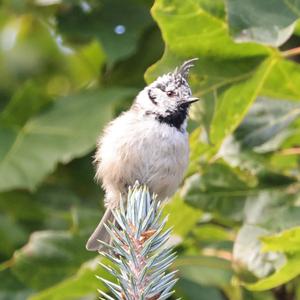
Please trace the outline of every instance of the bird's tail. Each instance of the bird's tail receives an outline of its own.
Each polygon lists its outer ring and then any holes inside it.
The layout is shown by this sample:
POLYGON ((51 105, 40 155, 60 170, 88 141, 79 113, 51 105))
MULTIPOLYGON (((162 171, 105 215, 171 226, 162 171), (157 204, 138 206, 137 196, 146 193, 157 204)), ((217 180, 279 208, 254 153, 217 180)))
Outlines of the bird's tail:
POLYGON ((105 227, 104 224, 107 224, 110 220, 112 223, 113 219, 113 215, 111 211, 111 209, 107 208, 100 222, 88 240, 86 245, 86 249, 90 251, 96 251, 100 250, 103 246, 99 243, 99 240, 103 241, 107 243, 110 243, 110 236, 105 227))

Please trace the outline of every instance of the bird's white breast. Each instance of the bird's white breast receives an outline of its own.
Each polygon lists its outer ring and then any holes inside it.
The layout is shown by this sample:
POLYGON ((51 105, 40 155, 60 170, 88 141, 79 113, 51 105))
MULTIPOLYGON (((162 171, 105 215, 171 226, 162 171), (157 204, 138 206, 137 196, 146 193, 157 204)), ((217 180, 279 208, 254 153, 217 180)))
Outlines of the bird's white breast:
POLYGON ((188 163, 189 148, 188 143, 188 134, 184 131, 182 132, 177 129, 166 124, 160 123, 152 117, 140 116, 134 112, 128 111, 112 122, 106 129, 103 136, 99 141, 99 146, 96 155, 96 160, 98 163, 96 177, 102 180, 103 186, 107 193, 108 197, 114 198, 118 192, 122 192, 126 189, 128 185, 133 185, 137 180, 141 183, 147 184, 151 191, 157 194, 160 199, 170 196, 175 192, 183 177, 183 175, 188 163))

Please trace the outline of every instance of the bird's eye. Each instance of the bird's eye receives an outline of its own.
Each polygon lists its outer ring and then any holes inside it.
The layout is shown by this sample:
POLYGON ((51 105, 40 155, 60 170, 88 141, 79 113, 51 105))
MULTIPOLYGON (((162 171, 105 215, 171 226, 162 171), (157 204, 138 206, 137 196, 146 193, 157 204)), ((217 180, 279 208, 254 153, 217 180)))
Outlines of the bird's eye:
POLYGON ((167 91, 167 95, 170 97, 171 97, 175 96, 175 92, 173 91, 167 91))

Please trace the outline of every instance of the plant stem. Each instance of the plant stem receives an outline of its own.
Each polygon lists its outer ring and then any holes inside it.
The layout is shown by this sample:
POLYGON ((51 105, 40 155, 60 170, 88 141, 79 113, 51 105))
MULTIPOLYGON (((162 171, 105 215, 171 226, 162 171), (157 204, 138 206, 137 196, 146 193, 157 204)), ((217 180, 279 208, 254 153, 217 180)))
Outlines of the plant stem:
POLYGON ((281 150, 280 153, 283 155, 296 155, 300 154, 300 148, 298 147, 293 147, 295 148, 290 148, 281 150))
POLYGON ((291 49, 281 52, 281 55, 284 57, 290 57, 300 55, 300 47, 296 47, 296 48, 291 49))

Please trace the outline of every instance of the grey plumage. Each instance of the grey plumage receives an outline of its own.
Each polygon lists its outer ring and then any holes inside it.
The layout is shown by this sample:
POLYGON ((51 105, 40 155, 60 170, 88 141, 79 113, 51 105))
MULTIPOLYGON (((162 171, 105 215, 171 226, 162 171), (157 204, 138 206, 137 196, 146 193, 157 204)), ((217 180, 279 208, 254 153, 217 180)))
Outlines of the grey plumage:
POLYGON ((100 246, 98 240, 109 242, 109 237, 103 225, 109 220, 114 221, 110 209, 118 206, 120 194, 125 196, 128 188, 136 182, 147 185, 151 192, 156 194, 161 201, 174 194, 182 180, 184 172, 188 164, 189 147, 186 126, 189 106, 198 99, 193 97, 187 81, 188 73, 196 58, 183 63, 180 67, 169 73, 162 76, 141 91, 136 98, 131 108, 109 123, 99 140, 95 157, 97 180, 101 181, 105 192, 105 205, 107 210, 99 224, 87 243, 87 249, 93 251, 99 250, 100 246))

